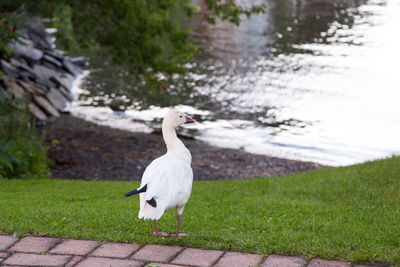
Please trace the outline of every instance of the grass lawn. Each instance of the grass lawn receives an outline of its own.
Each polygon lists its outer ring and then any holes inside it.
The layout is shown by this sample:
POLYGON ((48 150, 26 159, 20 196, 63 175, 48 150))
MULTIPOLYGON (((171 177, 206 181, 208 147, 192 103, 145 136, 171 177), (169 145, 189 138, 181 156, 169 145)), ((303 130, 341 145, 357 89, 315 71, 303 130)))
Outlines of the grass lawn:
MULTIPOLYGON (((123 194, 138 186, 138 182, 118 182, 59 180, 0 180, 0 233, 16 233, 23 236, 28 233, 35 235, 130 242, 153 243, 242 251, 266 254, 273 253, 355 261, 400 263, 400 157, 393 157, 388 159, 347 167, 325 169, 276 178, 224 181, 195 182, 191 199, 184 212, 183 230, 191 235, 185 239, 157 238, 152 236, 152 222, 137 219, 138 207, 138 197, 124 198, 123 194)), ((171 232, 175 231, 175 213, 171 211, 163 215, 159 223, 160 230, 171 232)))

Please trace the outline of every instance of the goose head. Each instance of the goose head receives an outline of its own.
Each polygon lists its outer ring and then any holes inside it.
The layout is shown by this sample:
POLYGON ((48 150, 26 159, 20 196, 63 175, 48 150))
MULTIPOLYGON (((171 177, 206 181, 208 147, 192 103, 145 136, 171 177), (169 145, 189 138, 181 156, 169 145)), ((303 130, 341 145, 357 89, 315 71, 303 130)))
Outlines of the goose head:
POLYGON ((175 109, 172 109, 168 111, 163 120, 163 125, 169 126, 173 128, 175 128, 184 124, 194 123, 197 121, 180 111, 175 109))

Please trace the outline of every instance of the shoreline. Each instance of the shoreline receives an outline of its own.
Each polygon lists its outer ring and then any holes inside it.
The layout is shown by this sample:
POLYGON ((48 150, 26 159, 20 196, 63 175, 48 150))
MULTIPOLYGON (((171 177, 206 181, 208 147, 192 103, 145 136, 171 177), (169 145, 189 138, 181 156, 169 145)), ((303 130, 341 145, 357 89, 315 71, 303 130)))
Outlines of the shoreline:
MULTIPOLYGON (((112 180, 123 180, 127 181, 140 180, 146 166, 154 159, 164 154, 166 150, 161 134, 153 133, 137 133, 103 126, 66 114, 64 114, 54 122, 41 127, 41 131, 44 137, 50 159, 53 163, 51 167, 52 177, 56 179, 112 180)), ((270 177, 281 176, 304 171, 323 168, 320 164, 253 154, 240 150, 222 148, 211 146, 199 140, 180 137, 192 154, 192 165, 194 173, 194 180, 220 180, 243 179, 258 177, 270 177)))

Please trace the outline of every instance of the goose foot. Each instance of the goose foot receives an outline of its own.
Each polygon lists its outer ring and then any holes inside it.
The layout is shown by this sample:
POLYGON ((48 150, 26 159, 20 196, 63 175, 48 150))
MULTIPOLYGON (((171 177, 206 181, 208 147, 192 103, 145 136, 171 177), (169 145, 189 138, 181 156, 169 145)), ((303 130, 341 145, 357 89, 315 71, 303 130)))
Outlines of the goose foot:
POLYGON ((160 232, 156 231, 154 233, 153 231, 153 236, 164 237, 168 237, 171 235, 169 234, 164 232, 160 232))
POLYGON ((171 236, 173 236, 178 238, 179 237, 185 237, 189 236, 189 234, 183 233, 176 233, 171 236))

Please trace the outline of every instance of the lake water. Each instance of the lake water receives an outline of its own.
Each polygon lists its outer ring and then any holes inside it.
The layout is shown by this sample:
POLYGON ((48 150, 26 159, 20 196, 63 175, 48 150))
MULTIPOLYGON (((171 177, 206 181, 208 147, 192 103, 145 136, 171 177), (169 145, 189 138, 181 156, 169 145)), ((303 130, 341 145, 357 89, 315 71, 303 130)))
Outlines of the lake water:
POLYGON ((196 16, 193 21, 195 35, 194 40, 203 50, 187 66, 189 74, 165 90, 164 94, 137 91, 128 81, 126 70, 109 66, 105 60, 93 61, 91 72, 82 85, 83 94, 72 110, 74 115, 105 125, 136 131, 150 132, 157 127, 168 105, 181 103, 179 108, 196 117, 201 123, 183 128, 183 133, 217 146, 242 149, 255 153, 316 162, 328 165, 346 165, 389 156, 400 152, 400 0, 374 1, 336 0, 268 0, 266 14, 253 16, 238 27, 221 21, 214 25, 209 25, 196 16), (105 106, 116 94, 129 99, 129 107, 125 114, 114 113, 105 106))

